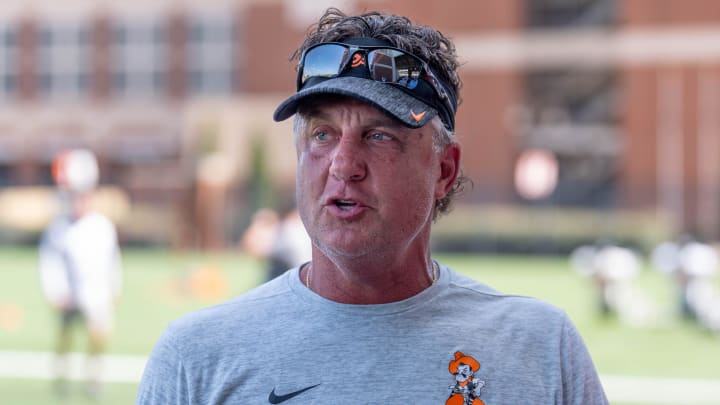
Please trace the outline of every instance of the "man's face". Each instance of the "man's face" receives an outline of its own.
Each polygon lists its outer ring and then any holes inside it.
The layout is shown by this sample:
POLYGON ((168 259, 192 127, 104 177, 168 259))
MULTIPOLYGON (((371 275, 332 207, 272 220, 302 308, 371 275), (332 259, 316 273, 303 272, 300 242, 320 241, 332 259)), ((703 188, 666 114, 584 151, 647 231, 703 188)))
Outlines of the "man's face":
POLYGON ((351 258, 367 255, 400 255, 427 244, 435 199, 443 197, 447 191, 447 164, 441 164, 446 159, 454 160, 453 171, 460 155, 455 145, 450 148, 456 151, 438 156, 433 149, 433 136, 437 119, 423 128, 411 129, 401 125, 373 107, 351 99, 321 104, 306 114, 306 126, 296 141, 298 161, 297 188, 299 212, 316 248, 328 256, 351 258))

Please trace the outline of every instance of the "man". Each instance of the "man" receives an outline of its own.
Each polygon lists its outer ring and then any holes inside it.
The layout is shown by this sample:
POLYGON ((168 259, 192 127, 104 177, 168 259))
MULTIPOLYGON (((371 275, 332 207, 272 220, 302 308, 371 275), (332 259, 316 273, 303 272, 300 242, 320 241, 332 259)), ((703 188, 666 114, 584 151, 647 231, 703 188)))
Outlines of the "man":
POLYGON ((60 323, 56 352, 55 374, 57 379, 56 386, 60 395, 66 395, 69 372, 67 354, 72 345, 72 327, 78 321, 83 320, 88 330, 87 394, 94 398, 100 394, 101 356, 113 329, 113 314, 115 302, 120 295, 121 285, 120 254, 115 226, 107 217, 93 210, 92 203, 93 191, 98 183, 98 167, 94 154, 83 148, 60 153, 53 163, 53 176, 59 188, 61 200, 60 212, 43 233, 39 250, 39 267, 43 291, 48 303, 59 313, 60 323))
POLYGON ((530 403, 607 404, 593 364, 576 330, 562 311, 533 299, 505 295, 452 271, 430 258, 430 231, 433 220, 446 209, 462 183, 459 165, 461 148, 452 136, 460 83, 456 71, 458 65, 453 44, 433 28, 414 25, 404 17, 375 13, 350 16, 330 8, 299 49, 298 92, 278 106, 274 118, 281 121, 295 114, 295 144, 298 158, 297 199, 300 215, 313 243, 311 261, 226 304, 195 313, 172 324, 154 349, 140 387, 137 404, 304 403, 333 404, 525 404, 530 403))

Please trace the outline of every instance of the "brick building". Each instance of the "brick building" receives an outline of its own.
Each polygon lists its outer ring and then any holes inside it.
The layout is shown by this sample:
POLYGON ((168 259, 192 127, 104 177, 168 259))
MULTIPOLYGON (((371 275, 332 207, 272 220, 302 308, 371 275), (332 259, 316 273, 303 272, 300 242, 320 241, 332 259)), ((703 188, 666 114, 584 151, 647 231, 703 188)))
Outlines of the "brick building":
POLYGON ((378 8, 410 16, 414 21, 433 25, 455 39, 462 62, 463 100, 457 120, 457 133, 465 148, 464 169, 476 187, 464 197, 463 204, 542 212, 549 207, 565 207, 569 211, 645 213, 674 232, 689 231, 714 240, 720 236, 720 129, 720 5, 715 0, 451 0, 446 2, 401 0, 357 0, 300 2, 287 0, 184 0, 107 1, 73 0, 59 2, 12 0, 0 10, 0 187, 7 188, 50 183, 48 165, 54 153, 63 148, 82 144, 98 152, 103 170, 103 183, 120 185, 130 198, 136 220, 127 222, 128 233, 145 231, 139 218, 165 218, 169 224, 189 218, 213 236, 201 237, 200 245, 222 245, 236 235, 217 235, 220 224, 242 224, 242 218, 225 219, 255 206, 246 198, 257 170, 251 152, 258 142, 272 159, 264 170, 276 190, 287 192, 293 185, 294 153, 289 145, 290 123, 275 124, 270 120, 273 107, 294 89, 293 65, 287 61, 306 28, 330 4, 351 12, 378 8), (558 171, 555 186, 530 199, 516 188, 516 164, 527 150, 548 151, 558 171), (215 204, 219 217, 208 218, 197 208, 215 204), (202 195, 215 195, 213 203, 202 195))

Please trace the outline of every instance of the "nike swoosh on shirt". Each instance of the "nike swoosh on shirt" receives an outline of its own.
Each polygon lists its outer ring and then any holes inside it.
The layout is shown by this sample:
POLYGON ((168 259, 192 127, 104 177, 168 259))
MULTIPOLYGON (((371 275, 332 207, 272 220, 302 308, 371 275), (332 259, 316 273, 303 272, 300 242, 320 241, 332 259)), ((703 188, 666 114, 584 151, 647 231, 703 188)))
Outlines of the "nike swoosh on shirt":
POLYGON ((310 386, 297 391, 282 395, 275 395, 275 387, 269 395, 268 400, 270 404, 279 404, 297 396, 311 389, 316 387, 321 384, 315 384, 317 385, 310 386))

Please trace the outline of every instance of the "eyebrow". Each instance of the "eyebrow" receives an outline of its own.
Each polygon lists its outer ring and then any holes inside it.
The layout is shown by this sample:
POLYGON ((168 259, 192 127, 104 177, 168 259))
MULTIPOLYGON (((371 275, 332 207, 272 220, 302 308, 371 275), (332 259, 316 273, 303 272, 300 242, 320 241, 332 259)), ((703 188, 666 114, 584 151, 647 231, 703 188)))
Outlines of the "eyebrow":
POLYGON ((369 122, 369 126, 386 127, 399 130, 409 130, 410 128, 403 124, 398 120, 394 118, 390 117, 383 117, 383 119, 373 119, 369 122))
MULTIPOLYGON (((383 114, 382 118, 371 118, 366 120, 363 124, 364 127, 384 127, 403 131, 411 129, 396 119, 383 114)), ((329 120, 330 116, 317 107, 303 112, 305 119, 309 122, 316 119, 325 120, 329 120)))

